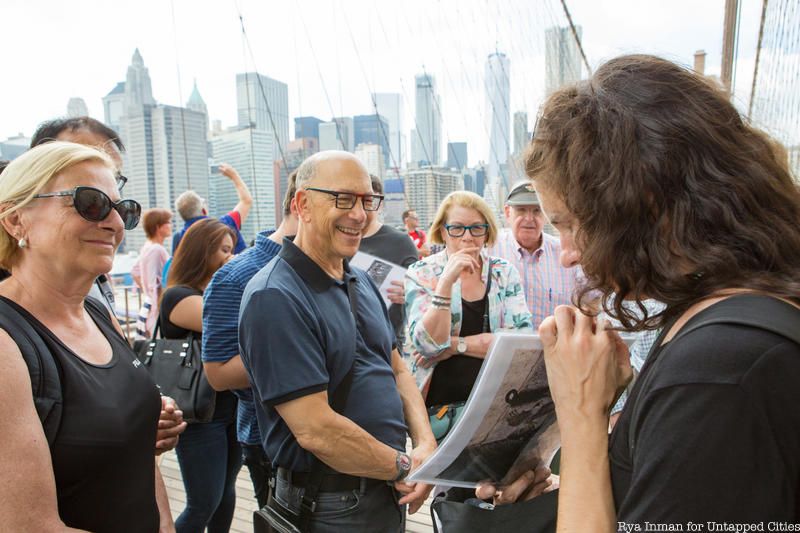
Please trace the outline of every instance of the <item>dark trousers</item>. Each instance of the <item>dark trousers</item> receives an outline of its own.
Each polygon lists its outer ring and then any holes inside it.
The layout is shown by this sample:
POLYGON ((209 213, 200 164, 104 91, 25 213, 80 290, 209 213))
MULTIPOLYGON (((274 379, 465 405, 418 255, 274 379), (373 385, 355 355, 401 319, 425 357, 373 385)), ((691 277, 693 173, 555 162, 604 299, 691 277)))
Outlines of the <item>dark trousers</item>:
POLYGON ((269 480, 272 472, 271 463, 267 457, 261 445, 250 445, 241 443, 243 464, 248 468, 258 506, 259 508, 263 508, 267 502, 269 486, 269 480))
MULTIPOLYGON (((404 517, 405 509, 398 505, 398 497, 394 488, 385 482, 363 480, 360 489, 337 492, 320 492, 316 499, 316 508, 311 518, 309 533, 373 532, 390 533, 397 533, 404 530, 404 517)), ((304 489, 290 485, 286 480, 276 477, 275 498, 277 503, 295 512, 299 512, 300 502, 304 489)))
POLYGON ((232 521, 235 507, 235 481, 241 466, 242 454, 236 437, 235 424, 230 422, 191 423, 180 437, 176 450, 186 493, 186 507, 175 522, 177 533, 200 533, 207 527, 209 533, 228 533, 232 521))

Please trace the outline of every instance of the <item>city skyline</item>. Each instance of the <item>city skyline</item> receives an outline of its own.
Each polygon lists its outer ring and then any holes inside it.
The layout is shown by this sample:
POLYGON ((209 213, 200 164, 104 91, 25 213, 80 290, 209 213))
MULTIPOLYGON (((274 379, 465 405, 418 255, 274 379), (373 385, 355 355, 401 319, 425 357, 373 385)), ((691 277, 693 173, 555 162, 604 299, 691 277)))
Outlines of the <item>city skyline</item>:
MULTIPOLYGON (((0 6, 0 15, 15 22, 0 35, 6 50, 25 41, 27 54, 9 54, 3 59, 6 72, 26 72, 24 81, 4 85, 0 99, 0 140, 21 133, 29 135, 40 121, 65 114, 69 98, 82 98, 94 118, 104 118, 102 98, 113 92, 134 49, 139 48, 146 61, 159 103, 183 106, 191 93, 194 79, 208 107, 208 118, 227 127, 236 125, 235 87, 231 80, 238 73, 257 71, 288 86, 288 119, 312 115, 327 121, 332 117, 375 114, 372 93, 398 93, 403 100, 402 136, 415 128, 414 76, 424 71, 436 77, 442 112, 439 158, 448 142, 467 141, 471 163, 490 159, 482 68, 487 55, 499 49, 515 64, 510 81, 510 112, 527 111, 532 126, 544 92, 545 29, 567 24, 559 3, 553 0, 532 5, 519 1, 504 4, 503 8, 476 2, 441 2, 431 7, 418 1, 378 8, 363 2, 331 4, 300 0, 295 7, 243 1, 236 6, 204 5, 175 1, 173 11, 156 2, 106 4, 89 0, 66 5, 44 1, 32 4, 11 0, 0 6), (33 29, 52 38, 46 43, 27 44, 33 29), (236 7, 240 8, 248 34, 242 39, 236 7), (78 23, 92 31, 74 32, 78 23)), ((718 73, 724 0, 703 3, 679 2, 610 2, 568 1, 574 22, 583 27, 583 45, 591 65, 624 52, 656 52, 690 66, 695 49, 707 50, 707 74, 718 73)), ((743 1, 736 86, 749 88, 759 7, 743 1)), ((407 136, 402 160, 409 160, 410 140, 407 136)))

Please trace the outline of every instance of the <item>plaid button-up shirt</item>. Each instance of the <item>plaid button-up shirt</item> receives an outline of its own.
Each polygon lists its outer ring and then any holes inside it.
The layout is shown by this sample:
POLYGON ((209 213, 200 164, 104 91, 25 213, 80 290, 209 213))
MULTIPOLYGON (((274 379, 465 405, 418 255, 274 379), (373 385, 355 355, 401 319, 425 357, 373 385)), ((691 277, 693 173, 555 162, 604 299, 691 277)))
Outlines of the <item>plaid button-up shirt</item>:
POLYGON ((582 276, 580 267, 565 268, 560 265, 559 258, 561 250, 560 242, 556 237, 543 233, 541 246, 531 253, 518 244, 509 228, 501 230, 495 245, 488 250, 489 255, 504 258, 516 267, 520 275, 527 305, 533 318, 533 326, 535 332, 542 321, 553 313, 556 306, 564 304, 571 304, 572 295, 582 276))

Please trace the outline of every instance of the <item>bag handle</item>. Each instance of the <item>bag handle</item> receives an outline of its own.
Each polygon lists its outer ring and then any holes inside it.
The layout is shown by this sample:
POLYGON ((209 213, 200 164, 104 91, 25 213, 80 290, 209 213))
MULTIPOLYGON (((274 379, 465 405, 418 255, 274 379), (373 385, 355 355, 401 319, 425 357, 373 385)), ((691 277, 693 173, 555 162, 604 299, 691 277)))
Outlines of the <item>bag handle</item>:
MULTIPOLYGON (((315 509, 317 496, 325 474, 330 468, 313 455, 313 461, 301 502, 299 522, 301 531, 307 531, 310 524, 311 516, 315 509)), ((343 413, 352 383, 355 360, 355 356, 351 367, 331 396, 329 402, 332 409, 339 414, 343 413)), ((347 280, 347 293, 350 309, 354 319, 356 334, 358 331, 358 320, 357 311, 358 307, 357 294, 357 288, 358 278, 354 276, 347 280)))
POLYGON ((482 330, 483 333, 487 333, 491 331, 489 318, 490 318, 489 304, 490 294, 492 283, 492 268, 491 257, 488 257, 488 278, 486 288, 486 292, 484 298, 484 310, 482 330))
MULTIPOLYGON (((727 305, 719 314, 710 316, 700 320, 688 327, 684 326, 670 342, 673 342, 686 335, 705 326, 717 324, 731 324, 761 329, 784 337, 800 345, 800 330, 797 326, 800 322, 800 309, 779 299, 770 296, 746 294, 732 297, 724 301, 727 305)), ((629 454, 634 454, 636 435, 641 407, 638 393, 634 400, 631 422, 628 435, 629 454)), ((648 360, 661 345, 666 335, 678 319, 678 316, 663 327, 647 356, 648 360)), ((645 382, 640 385, 640 390, 649 383, 663 358, 660 354, 653 362, 645 378, 645 382)))

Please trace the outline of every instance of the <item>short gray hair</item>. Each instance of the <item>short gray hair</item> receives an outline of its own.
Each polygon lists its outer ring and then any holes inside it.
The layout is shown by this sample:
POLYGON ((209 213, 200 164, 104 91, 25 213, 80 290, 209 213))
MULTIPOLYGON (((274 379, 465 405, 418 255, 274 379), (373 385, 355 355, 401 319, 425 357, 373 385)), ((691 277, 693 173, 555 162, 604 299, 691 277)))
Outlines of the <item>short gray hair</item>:
POLYGON ((205 200, 194 191, 188 190, 178 196, 175 201, 175 209, 184 221, 187 221, 191 219, 202 215, 205 204, 205 200))
POLYGON ((312 155, 304 160, 297 169, 296 174, 295 186, 296 190, 302 189, 306 185, 315 177, 317 169, 318 159, 312 155))

